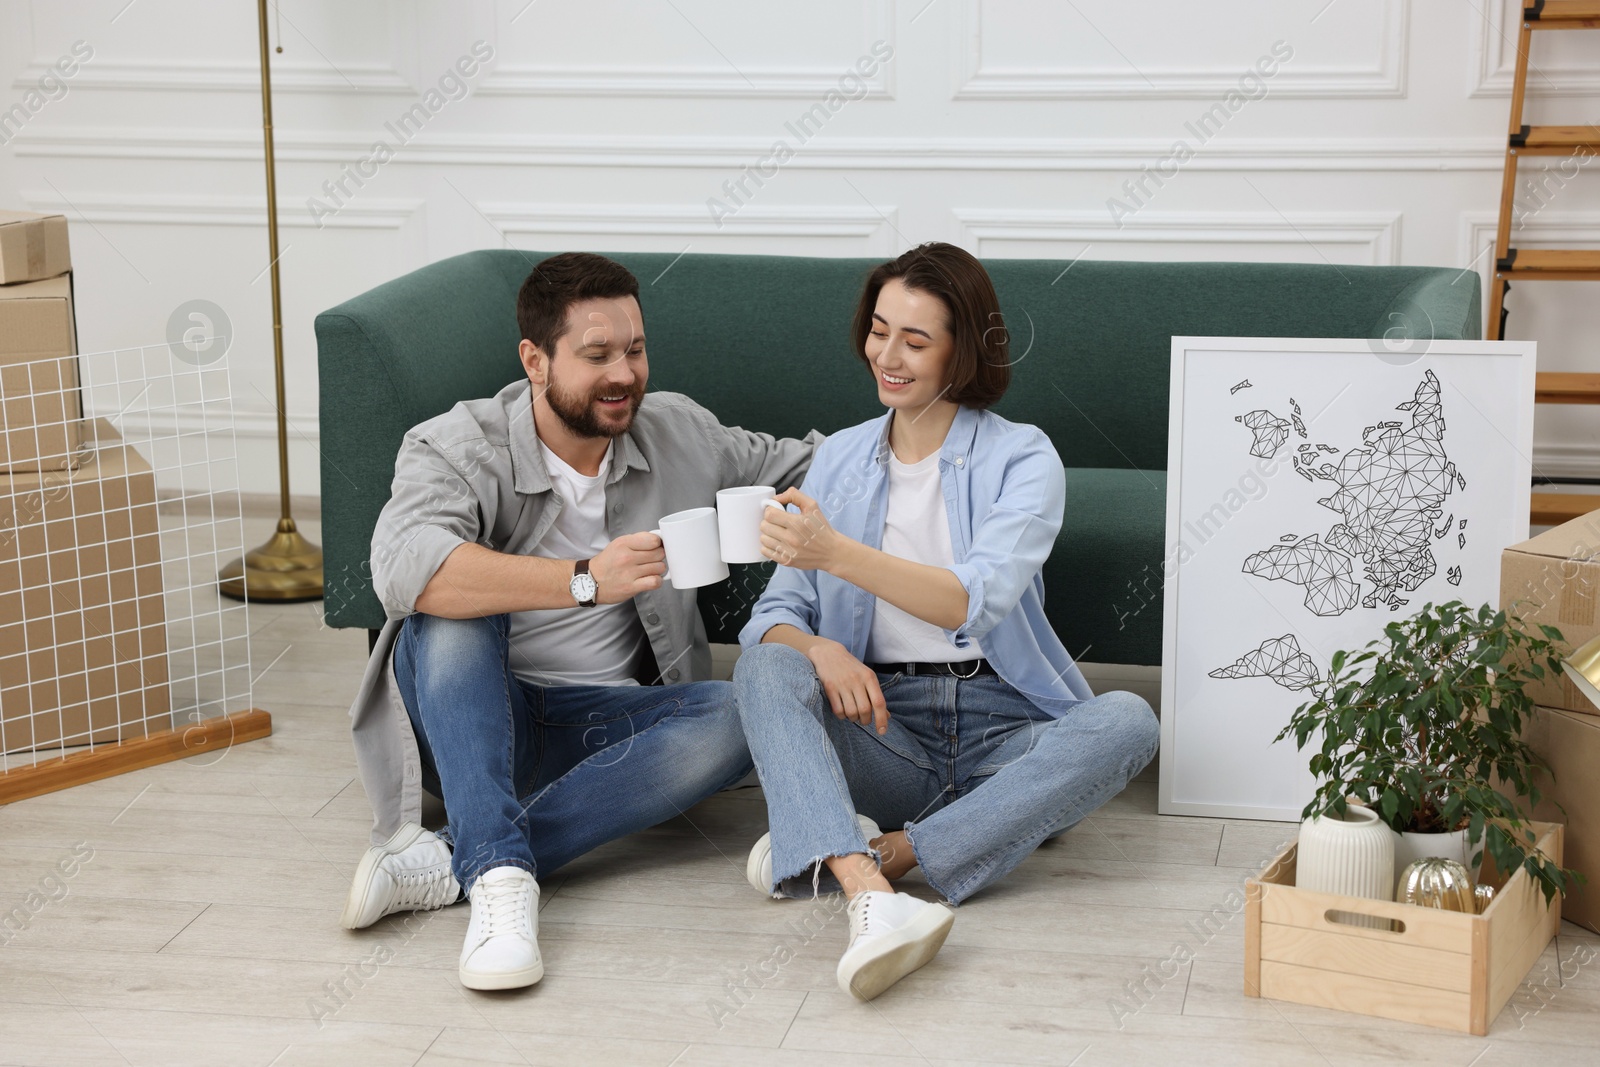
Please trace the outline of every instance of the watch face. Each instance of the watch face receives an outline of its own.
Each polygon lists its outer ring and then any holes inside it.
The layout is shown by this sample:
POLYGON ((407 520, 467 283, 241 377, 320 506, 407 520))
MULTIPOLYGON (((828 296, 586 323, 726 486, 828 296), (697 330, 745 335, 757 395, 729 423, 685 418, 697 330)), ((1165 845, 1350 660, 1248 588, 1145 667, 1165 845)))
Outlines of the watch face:
POLYGON ((594 600, 597 593, 597 585, 592 575, 588 573, 574 575, 570 584, 571 592, 575 599, 581 603, 594 600))

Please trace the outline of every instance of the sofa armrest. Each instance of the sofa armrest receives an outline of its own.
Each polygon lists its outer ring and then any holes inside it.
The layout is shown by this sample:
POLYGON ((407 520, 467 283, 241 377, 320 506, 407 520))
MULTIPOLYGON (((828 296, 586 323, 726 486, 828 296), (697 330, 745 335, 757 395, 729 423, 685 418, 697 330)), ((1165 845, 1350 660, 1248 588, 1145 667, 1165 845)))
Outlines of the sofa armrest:
POLYGON ((400 393, 383 358, 391 339, 371 336, 365 324, 347 313, 323 312, 315 320, 319 354, 319 386, 323 427, 321 447, 322 537, 324 552, 324 616, 328 626, 379 629, 387 619, 383 608, 372 591, 369 547, 378 512, 387 499, 399 443, 411 425, 400 393))
POLYGON ((1480 340, 1483 330, 1483 314, 1481 304, 1481 281, 1478 273, 1470 269, 1457 272, 1431 271, 1411 283, 1398 293, 1369 332, 1368 337, 1386 339, 1389 348, 1397 353, 1408 350, 1407 342, 1440 339, 1480 340))
POLYGON ((316 316, 321 421, 322 529, 325 589, 324 618, 333 627, 381 628, 386 614, 372 590, 369 558, 374 524, 390 494, 395 458, 406 432, 461 400, 489 396, 522 373, 516 356, 520 333, 513 314, 517 290, 528 269, 529 257, 515 250, 481 250, 444 260, 383 284, 316 316))

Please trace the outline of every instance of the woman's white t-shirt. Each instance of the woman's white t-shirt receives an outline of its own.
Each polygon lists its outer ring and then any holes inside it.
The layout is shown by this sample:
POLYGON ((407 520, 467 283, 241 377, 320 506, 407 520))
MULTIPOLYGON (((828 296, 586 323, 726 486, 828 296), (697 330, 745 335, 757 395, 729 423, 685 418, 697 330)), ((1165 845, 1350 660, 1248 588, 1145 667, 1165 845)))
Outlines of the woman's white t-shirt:
MULTIPOLYGON (((950 568, 955 563, 939 469, 940 453, 936 452, 913 464, 905 464, 891 453, 889 459, 889 486, 886 518, 881 547, 885 553, 927 565, 950 568)), ((984 654, 975 640, 967 648, 956 648, 940 627, 920 619, 878 597, 867 647, 867 662, 956 662, 978 659, 984 654)))

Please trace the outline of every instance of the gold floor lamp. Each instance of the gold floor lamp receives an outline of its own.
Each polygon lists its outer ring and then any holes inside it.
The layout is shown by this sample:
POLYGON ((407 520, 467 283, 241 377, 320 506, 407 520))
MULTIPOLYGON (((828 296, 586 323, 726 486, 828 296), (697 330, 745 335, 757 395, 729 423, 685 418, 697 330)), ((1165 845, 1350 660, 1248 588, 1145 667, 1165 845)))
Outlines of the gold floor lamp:
POLYGON ((267 0, 258 0, 258 10, 267 201, 276 396, 280 502, 280 516, 275 533, 266 543, 224 566, 219 573, 219 589, 223 595, 242 600, 302 601, 322 598, 324 588, 322 551, 298 532, 291 514, 280 280, 268 34, 267 0))

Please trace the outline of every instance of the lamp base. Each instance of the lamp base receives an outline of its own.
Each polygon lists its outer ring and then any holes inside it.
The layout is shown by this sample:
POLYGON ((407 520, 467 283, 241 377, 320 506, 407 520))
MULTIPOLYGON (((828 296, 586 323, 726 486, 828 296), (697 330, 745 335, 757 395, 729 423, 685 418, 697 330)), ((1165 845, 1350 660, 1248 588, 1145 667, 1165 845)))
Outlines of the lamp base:
POLYGON ((298 532, 293 517, 279 519, 276 532, 268 542, 226 565, 219 573, 219 590, 223 595, 240 600, 302 601, 322 598, 324 591, 322 551, 298 532))

